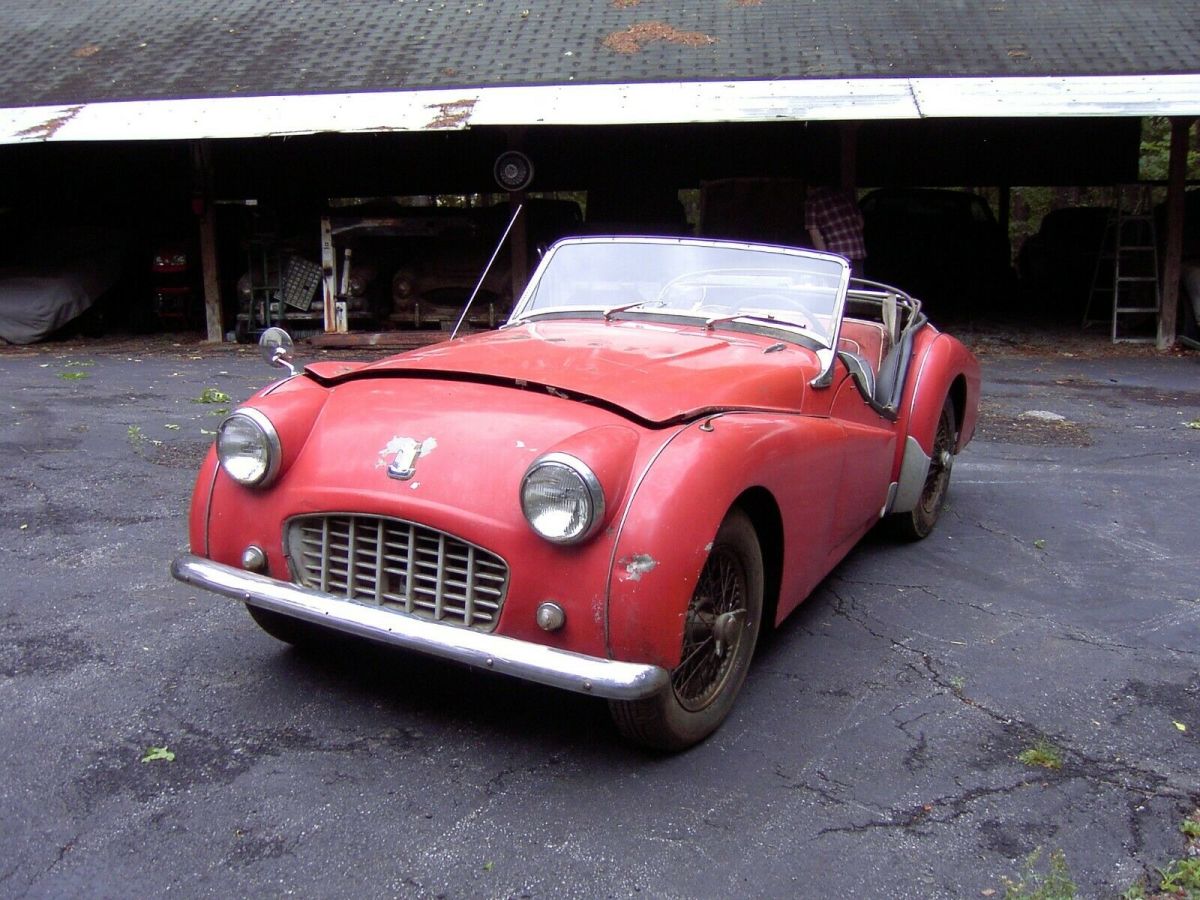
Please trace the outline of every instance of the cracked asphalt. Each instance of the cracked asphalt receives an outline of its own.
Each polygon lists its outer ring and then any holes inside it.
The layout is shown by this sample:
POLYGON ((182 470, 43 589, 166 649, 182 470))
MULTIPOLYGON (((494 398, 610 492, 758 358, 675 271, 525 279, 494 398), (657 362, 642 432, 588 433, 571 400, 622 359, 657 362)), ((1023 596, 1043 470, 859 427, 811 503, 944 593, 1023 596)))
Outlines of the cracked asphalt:
POLYGON ((985 402, 980 434, 955 467, 948 508, 934 536, 914 546, 870 536, 762 647, 732 718, 710 741, 681 756, 651 756, 620 743, 601 702, 364 645, 337 642, 321 655, 301 655, 261 633, 238 605, 199 594, 168 577, 168 560, 185 546, 185 513, 195 468, 219 419, 219 405, 195 402, 211 387, 238 399, 274 377, 253 351, 166 342, 146 352, 135 342, 71 342, 0 351, 0 761, 0 897, 250 896, 651 897, 969 897, 1000 893, 1033 851, 1061 851, 1083 897, 1113 897, 1184 850, 1178 824, 1200 804, 1200 471, 1200 359, 1193 355, 984 352, 985 402), (1017 755, 1042 741, 1060 749, 1061 769, 1029 767, 1017 755), (175 759, 142 762, 150 747, 168 747, 175 759))

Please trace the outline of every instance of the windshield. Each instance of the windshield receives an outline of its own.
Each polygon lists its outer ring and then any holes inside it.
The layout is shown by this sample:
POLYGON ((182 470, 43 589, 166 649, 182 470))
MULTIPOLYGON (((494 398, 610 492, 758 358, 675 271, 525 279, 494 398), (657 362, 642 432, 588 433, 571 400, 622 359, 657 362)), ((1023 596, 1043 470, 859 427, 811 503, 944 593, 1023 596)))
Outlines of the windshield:
POLYGON ((685 316, 711 325, 735 321, 801 330, 829 347, 846 286, 848 266, 840 257, 808 251, 697 240, 610 238, 567 240, 551 249, 513 315, 513 321, 551 312, 592 311, 611 317, 622 313, 685 316))

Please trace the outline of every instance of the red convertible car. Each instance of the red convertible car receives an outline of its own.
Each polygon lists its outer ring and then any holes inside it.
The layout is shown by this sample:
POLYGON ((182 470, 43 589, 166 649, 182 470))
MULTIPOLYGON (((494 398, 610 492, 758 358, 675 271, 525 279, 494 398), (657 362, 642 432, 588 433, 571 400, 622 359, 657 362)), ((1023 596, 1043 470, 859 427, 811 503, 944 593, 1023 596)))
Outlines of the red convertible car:
POLYGON ((284 642, 312 643, 335 630, 606 699, 619 730, 637 743, 681 750, 707 736, 725 719, 746 676, 760 630, 785 618, 881 518, 910 540, 926 536, 937 522, 955 459, 975 427, 980 379, 977 361, 959 342, 928 324, 917 300, 890 286, 851 280, 844 258, 808 250, 689 238, 597 237, 561 240, 546 253, 505 327, 369 363, 320 362, 295 372, 286 333, 264 334, 265 351, 293 374, 259 392, 225 419, 198 478, 190 513, 190 552, 173 561, 174 576, 244 603, 259 626, 284 642))

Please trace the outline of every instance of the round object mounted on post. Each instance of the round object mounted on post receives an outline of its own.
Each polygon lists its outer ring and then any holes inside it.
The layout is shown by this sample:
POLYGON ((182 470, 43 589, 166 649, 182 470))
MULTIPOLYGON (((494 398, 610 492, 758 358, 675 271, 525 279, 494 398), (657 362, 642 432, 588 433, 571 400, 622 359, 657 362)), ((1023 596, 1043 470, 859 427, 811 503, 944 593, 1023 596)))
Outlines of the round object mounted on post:
POLYGON ((525 190, 533 180, 534 170, 532 162, 526 155, 518 151, 507 151, 498 157, 494 166, 494 176, 497 183, 504 191, 515 192, 525 190))

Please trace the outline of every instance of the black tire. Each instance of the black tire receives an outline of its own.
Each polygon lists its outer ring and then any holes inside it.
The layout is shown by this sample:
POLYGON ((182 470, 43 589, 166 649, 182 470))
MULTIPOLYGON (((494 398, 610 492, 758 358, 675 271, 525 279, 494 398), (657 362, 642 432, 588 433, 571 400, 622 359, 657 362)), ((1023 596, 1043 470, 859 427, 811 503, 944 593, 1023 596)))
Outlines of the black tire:
POLYGON ((912 541, 921 540, 928 536, 936 525, 948 493, 957 438, 955 410, 948 397, 944 403, 935 433, 930 466, 919 500, 913 510, 892 515, 889 520, 892 532, 900 539, 912 541))
POLYGON ((672 685, 656 696, 636 701, 610 701, 610 712, 619 731, 631 741, 657 750, 678 751, 698 743, 718 728, 730 712, 747 673, 760 630, 763 606, 763 562, 757 534, 746 513, 734 509, 722 523, 688 606, 680 664, 672 673, 672 685))
POLYGON ((328 639, 328 633, 320 627, 301 620, 246 603, 247 611, 258 626, 273 638, 300 648, 314 647, 328 639))

